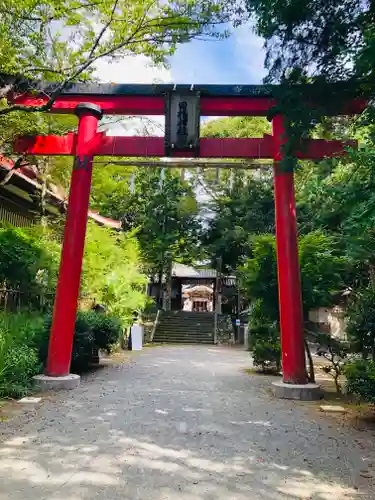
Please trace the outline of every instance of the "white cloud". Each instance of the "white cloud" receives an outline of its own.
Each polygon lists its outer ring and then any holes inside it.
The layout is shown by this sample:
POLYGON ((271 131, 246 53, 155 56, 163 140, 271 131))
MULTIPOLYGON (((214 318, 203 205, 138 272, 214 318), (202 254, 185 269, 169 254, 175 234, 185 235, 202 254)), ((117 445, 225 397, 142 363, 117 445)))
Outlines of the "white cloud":
MULTIPOLYGON (((140 55, 138 56, 129 56, 124 58, 120 61, 111 63, 104 60, 100 60, 97 65, 95 76, 103 83, 143 84, 160 83, 170 83, 172 80, 171 72, 167 69, 162 67, 155 67, 146 56, 140 55)), ((145 117, 145 119, 125 118, 119 120, 119 117, 114 117, 103 123, 103 127, 108 135, 116 135, 120 136, 145 135, 146 129, 149 134, 163 136, 164 121, 164 117, 145 117)))
POLYGON ((172 81, 171 73, 168 69, 161 67, 155 67, 147 57, 143 55, 136 56, 128 56, 117 62, 109 62, 103 59, 98 62, 95 75, 103 82, 131 84, 142 83, 167 83, 172 81))

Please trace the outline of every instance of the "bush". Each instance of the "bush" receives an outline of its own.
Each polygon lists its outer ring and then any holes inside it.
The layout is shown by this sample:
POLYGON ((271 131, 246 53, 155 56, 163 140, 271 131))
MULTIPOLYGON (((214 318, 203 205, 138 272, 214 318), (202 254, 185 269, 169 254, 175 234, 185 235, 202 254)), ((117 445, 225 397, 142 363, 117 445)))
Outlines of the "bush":
POLYGON ((347 309, 347 331, 353 350, 362 354, 364 360, 370 355, 375 362, 375 285, 370 285, 361 289, 356 292, 347 309))
POLYGON ((269 309, 264 307, 264 302, 261 300, 257 300, 252 307, 249 317, 249 347, 252 352, 254 364, 261 367, 264 372, 266 368, 270 368, 279 372, 281 365, 281 355, 280 336, 278 326, 278 322, 268 316, 269 309))
MULTIPOLYGON (((80 372, 86 369, 95 356, 95 352, 100 349, 110 352, 115 344, 119 342, 122 331, 121 323, 119 319, 115 317, 96 313, 91 311, 87 312, 79 311, 76 318, 74 339, 72 353, 71 370, 80 372)), ((48 351, 48 341, 52 323, 52 317, 50 314, 46 319, 39 349, 39 356, 42 362, 46 362, 48 351)))
POLYGON ((40 332, 43 326, 43 322, 37 317, 24 314, 12 315, 0 314, 0 397, 18 397, 27 393, 30 388, 31 377, 40 371, 41 364, 38 358, 38 353, 35 343, 37 332, 40 332))
POLYGON ((268 367, 279 372, 281 367, 281 347, 279 342, 270 342, 262 340, 257 340, 254 345, 252 351, 254 364, 257 366, 261 366, 264 372, 268 367))
MULTIPOLYGON (((26 394, 31 387, 31 377, 42 370, 48 356, 48 345, 52 321, 52 315, 44 317, 24 313, 18 314, 8 314, 2 313, 0 317, 0 397, 18 397, 26 394)), ((71 370, 79 372, 85 370, 94 358, 98 349, 102 349, 108 352, 119 342, 122 331, 121 323, 118 318, 99 314, 92 312, 78 312, 77 316, 72 353, 71 370)))
POLYGON ((40 307, 40 297, 46 294, 53 293, 56 279, 56 275, 58 264, 58 245, 48 231, 34 225, 32 228, 25 229, 21 228, 0 228, 0 282, 4 284, 10 289, 20 289, 28 300, 30 306, 40 307))
POLYGON ((354 394, 371 403, 375 403, 375 361, 360 360, 359 360, 346 364, 345 373, 347 380, 347 389, 348 393, 354 394))
POLYGON ((109 353, 112 349, 114 345, 118 344, 121 338, 123 331, 120 319, 114 316, 106 316, 101 314, 91 313, 94 316, 92 320, 94 338, 95 346, 99 349, 105 350, 109 353))

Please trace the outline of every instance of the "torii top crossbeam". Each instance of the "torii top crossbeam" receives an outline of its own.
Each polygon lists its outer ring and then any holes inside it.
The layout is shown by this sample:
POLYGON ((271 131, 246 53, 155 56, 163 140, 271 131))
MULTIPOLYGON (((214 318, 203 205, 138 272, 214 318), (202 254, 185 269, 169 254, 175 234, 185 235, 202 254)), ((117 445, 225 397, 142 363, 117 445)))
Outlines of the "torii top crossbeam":
MULTIPOLYGON (((73 84, 60 92, 51 109, 55 113, 72 113, 77 105, 84 101, 88 101, 99 106, 104 114, 113 115, 165 115, 165 96, 172 93, 187 95, 195 94, 200 96, 200 116, 266 116, 269 111, 275 104, 276 85, 210 85, 138 84, 73 84)), ((55 89, 56 85, 32 85, 36 90, 31 94, 27 92, 27 87, 20 85, 17 93, 7 97, 12 103, 28 106, 35 106, 42 105, 48 102, 49 96, 55 89)), ((342 110, 337 110, 337 113, 354 114, 362 111, 365 105, 364 100, 357 100, 350 103, 342 110)), ((309 100, 309 86, 306 84, 306 96, 309 100)))

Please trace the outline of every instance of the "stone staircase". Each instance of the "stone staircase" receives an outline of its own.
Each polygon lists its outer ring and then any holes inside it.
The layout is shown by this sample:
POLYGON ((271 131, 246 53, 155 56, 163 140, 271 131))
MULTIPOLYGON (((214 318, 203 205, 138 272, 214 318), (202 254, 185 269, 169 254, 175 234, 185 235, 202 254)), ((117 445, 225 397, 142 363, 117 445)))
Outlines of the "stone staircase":
POLYGON ((153 343, 210 344, 214 343, 214 313, 205 313, 178 311, 161 311, 159 321, 153 339, 153 343))

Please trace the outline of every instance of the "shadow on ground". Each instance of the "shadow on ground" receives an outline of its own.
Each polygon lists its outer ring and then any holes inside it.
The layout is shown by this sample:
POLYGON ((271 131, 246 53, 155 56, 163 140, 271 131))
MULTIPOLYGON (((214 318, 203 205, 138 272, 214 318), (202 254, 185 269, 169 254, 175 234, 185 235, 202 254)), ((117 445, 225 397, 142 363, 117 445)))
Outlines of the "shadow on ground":
POLYGON ((0 499, 77 500, 89 499, 212 500, 267 500, 292 499, 335 500, 360 498, 375 499, 367 465, 375 458, 374 448, 360 449, 355 436, 349 436, 345 428, 337 429, 322 419, 314 420, 304 406, 290 402, 275 400, 264 390, 269 382, 266 378, 250 377, 243 372, 248 359, 246 353, 200 346, 180 348, 161 348, 143 352, 133 364, 108 367, 92 376, 76 391, 62 394, 45 402, 33 412, 8 423, 0 423, 3 436, 0 452, 0 499))

